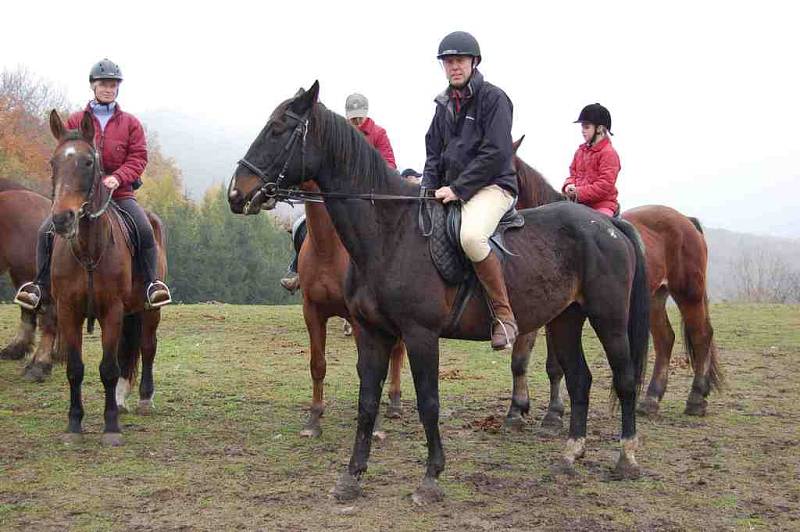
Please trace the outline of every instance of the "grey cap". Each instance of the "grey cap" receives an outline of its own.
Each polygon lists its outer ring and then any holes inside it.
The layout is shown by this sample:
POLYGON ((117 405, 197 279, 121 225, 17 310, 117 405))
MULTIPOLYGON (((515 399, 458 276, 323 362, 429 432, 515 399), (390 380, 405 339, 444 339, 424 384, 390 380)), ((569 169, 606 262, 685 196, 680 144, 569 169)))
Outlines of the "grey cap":
POLYGON ((349 119, 358 117, 365 118, 368 116, 368 101, 366 97, 358 93, 354 93, 347 97, 345 106, 346 114, 346 118, 349 119))

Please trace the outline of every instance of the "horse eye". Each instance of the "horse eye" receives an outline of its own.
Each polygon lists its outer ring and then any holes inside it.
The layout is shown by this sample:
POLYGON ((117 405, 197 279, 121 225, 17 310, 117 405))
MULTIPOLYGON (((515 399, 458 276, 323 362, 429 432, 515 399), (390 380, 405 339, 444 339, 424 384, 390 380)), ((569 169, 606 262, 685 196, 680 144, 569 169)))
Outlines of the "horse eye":
POLYGON ((86 161, 85 164, 86 167, 92 167, 94 163, 95 162, 91 159, 90 159, 86 161))

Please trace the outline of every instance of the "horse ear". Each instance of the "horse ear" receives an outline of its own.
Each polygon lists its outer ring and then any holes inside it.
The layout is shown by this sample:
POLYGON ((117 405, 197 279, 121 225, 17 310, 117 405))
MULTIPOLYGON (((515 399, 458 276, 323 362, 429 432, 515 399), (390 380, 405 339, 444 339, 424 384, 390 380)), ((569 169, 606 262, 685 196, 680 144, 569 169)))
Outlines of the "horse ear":
POLYGON ((95 130, 94 123, 91 116, 89 112, 84 112, 83 117, 81 121, 80 128, 82 135, 85 141, 94 147, 94 142, 95 130))
POLYGON ((294 98, 297 98, 302 95, 305 91, 303 87, 300 87, 294 96, 294 98))
POLYGON ((65 132, 65 127, 59 114, 55 109, 52 109, 50 115, 50 128, 53 135, 57 140, 61 139, 65 132))
POLYGON ((317 101, 319 92, 319 82, 316 80, 309 90, 302 93, 294 99, 291 105, 292 110, 296 113, 302 115, 309 111, 317 101))
POLYGON ((512 147, 513 145, 513 152, 515 155, 525 137, 525 135, 521 136, 518 140, 513 142, 512 147))

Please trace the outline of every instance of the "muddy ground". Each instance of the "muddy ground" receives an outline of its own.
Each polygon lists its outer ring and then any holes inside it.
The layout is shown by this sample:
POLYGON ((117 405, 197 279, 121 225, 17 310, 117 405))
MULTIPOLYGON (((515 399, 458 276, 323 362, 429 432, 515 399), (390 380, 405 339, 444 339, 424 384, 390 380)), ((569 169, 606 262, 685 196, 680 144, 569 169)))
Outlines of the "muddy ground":
MULTIPOLYGON (((154 530, 216 530, 220 529, 319 530, 342 529, 421 530, 567 529, 571 530, 800 529, 800 310, 797 306, 713 305, 712 316, 728 382, 725 392, 711 396, 706 418, 687 417, 682 413, 691 375, 678 344, 659 419, 639 419, 641 479, 615 482, 608 476, 618 451, 619 416, 608 409, 610 374, 592 332, 586 331, 587 354, 594 376, 586 457, 579 463, 577 476, 560 475, 557 465, 566 435, 544 435, 537 428, 547 397, 543 342, 537 345, 529 379, 533 404, 530 421, 519 433, 500 427, 510 396, 509 358, 480 343, 443 341, 441 372, 441 428, 448 463, 441 480, 446 500, 418 509, 409 497, 424 473, 425 445, 408 368, 404 368, 403 419, 382 422, 388 438, 375 444, 364 482, 365 496, 353 504, 341 505, 327 495, 348 460, 353 440, 358 389, 353 341, 343 336, 338 321, 330 323, 326 410, 321 438, 310 440, 298 436, 310 401, 307 342, 300 308, 214 305, 174 306, 164 310, 156 366, 156 411, 152 416, 124 415, 124 447, 101 447, 102 403, 97 335, 86 340, 84 443, 66 446, 59 438, 66 427, 68 388, 63 365, 43 384, 23 382, 18 362, 0 362, 0 529, 154 530)), ((0 342, 12 338, 18 314, 11 305, 0 305, 0 342)))

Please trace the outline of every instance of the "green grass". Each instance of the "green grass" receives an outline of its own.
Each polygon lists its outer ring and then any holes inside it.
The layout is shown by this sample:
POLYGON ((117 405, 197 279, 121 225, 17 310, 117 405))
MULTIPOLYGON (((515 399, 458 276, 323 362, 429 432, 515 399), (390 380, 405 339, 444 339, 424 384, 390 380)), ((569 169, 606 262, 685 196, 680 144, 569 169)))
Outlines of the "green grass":
MULTIPOLYGON (((34 384, 20 380, 20 362, 0 362, 0 529, 70 528, 78 530, 255 528, 301 530, 347 529, 458 530, 551 528, 556 529, 787 529, 800 527, 800 447, 800 378, 800 308, 795 306, 721 304, 712 306, 712 317, 727 379, 727 390, 710 398, 709 416, 699 419, 682 415, 691 377, 678 342, 660 420, 639 419, 641 480, 630 482, 609 482, 608 471, 616 459, 619 416, 608 409, 610 371, 592 331, 585 331, 585 347, 594 378, 586 457, 579 464, 577 477, 559 475, 555 467, 566 436, 545 437, 535 429, 549 396, 541 340, 531 361, 532 420, 521 432, 496 431, 485 421, 504 416, 509 401, 511 382, 508 355, 495 354, 485 343, 442 341, 441 430, 448 462, 441 481, 447 495, 445 502, 422 509, 414 508, 409 496, 423 475, 426 450, 408 367, 403 372, 403 419, 382 421, 389 438, 375 443, 363 484, 367 497, 345 507, 330 500, 327 493, 349 459, 354 433, 358 385, 353 340, 342 336, 338 319, 329 324, 324 434, 314 441, 298 437, 311 399, 307 337, 300 308, 215 305, 172 306, 164 310, 156 362, 156 413, 148 418, 129 413, 122 418, 125 446, 113 449, 101 447, 102 411, 98 336, 85 338, 85 442, 72 447, 60 443, 68 406, 68 389, 63 366, 56 366, 48 383, 34 384)), ((0 341, 10 339, 16 326, 17 310, 0 304, 0 341)))

